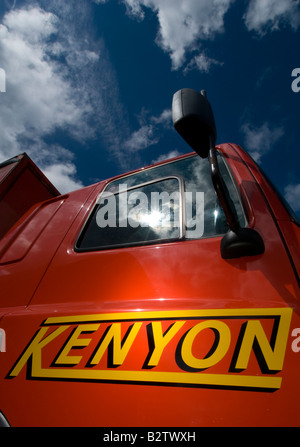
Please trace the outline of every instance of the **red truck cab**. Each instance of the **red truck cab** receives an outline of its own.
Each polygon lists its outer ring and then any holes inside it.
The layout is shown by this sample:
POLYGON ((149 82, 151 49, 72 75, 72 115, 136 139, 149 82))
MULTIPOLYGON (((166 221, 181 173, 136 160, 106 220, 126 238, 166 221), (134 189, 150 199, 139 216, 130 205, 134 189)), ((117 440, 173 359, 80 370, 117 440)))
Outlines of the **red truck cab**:
POLYGON ((173 100, 173 118, 176 129, 200 155, 189 153, 61 196, 24 155, 9 161, 0 170, 0 179, 7 184, 2 200, 17 183, 8 178, 25 157, 33 174, 20 189, 21 202, 35 196, 10 223, 3 209, 4 224, 0 241, 0 329, 0 425, 23 426, 262 426, 299 426, 300 325, 299 260, 300 227, 296 219, 288 210, 268 180, 247 153, 234 143, 215 146, 215 128, 206 97, 183 89, 173 100), (40 177, 41 191, 34 183, 40 177))

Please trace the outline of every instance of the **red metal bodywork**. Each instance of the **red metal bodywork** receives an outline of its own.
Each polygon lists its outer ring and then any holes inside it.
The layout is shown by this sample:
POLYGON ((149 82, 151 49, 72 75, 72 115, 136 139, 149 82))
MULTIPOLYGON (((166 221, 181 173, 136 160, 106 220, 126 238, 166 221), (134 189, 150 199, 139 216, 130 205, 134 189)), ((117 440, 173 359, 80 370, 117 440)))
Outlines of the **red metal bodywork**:
POLYGON ((237 145, 225 144, 218 148, 225 156, 238 186, 248 217, 249 226, 257 230, 264 240, 265 251, 262 255, 225 260, 220 255, 220 237, 81 253, 74 251, 74 244, 105 182, 41 202, 32 207, 0 241, 0 327, 6 332, 6 352, 0 352, 0 409, 13 426, 231 426, 299 426, 300 399, 299 390, 300 367, 298 341, 300 329, 299 258, 300 227, 292 220, 274 191, 252 160, 237 145), (103 340, 108 341, 102 351, 103 340))

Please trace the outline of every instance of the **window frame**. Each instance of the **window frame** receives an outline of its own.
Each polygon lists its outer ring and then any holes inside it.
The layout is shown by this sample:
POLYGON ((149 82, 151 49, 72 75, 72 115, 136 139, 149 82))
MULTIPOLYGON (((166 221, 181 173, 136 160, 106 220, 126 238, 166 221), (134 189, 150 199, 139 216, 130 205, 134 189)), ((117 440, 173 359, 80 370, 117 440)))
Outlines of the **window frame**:
MULTIPOLYGON (((96 201, 83 225, 79 234, 76 240, 74 250, 77 252, 84 252, 108 250, 127 247, 150 245, 184 240, 185 236, 185 217, 184 194, 184 178, 178 175, 167 175, 169 176, 162 177, 132 186, 121 192, 121 193, 135 190, 147 186, 165 181, 174 179, 178 181, 179 203, 179 236, 177 237, 155 239, 147 241, 139 241, 122 243, 86 248, 80 247, 78 246, 83 236, 84 231, 86 230, 96 210, 97 205, 108 188, 116 179, 113 180, 105 185, 105 187, 98 196, 96 201)), ((120 195, 119 191, 112 193, 114 195, 120 195)), ((120 180, 124 178, 128 176, 120 178, 120 180)))
MULTIPOLYGON (((82 226, 74 244, 74 251, 80 253, 119 249, 119 248, 148 246, 175 242, 192 241, 204 239, 209 239, 219 237, 223 237, 227 232, 211 235, 207 235, 199 238, 189 239, 185 239, 186 229, 186 207, 184 195, 185 191, 185 179, 179 175, 170 175, 151 180, 134 185, 126 189, 126 192, 166 180, 171 179, 176 179, 179 183, 179 195, 180 201, 179 205, 180 219, 179 237, 157 239, 146 241, 129 242, 102 246, 88 247, 86 248, 78 246, 82 238, 84 233, 87 229, 101 197, 105 193, 112 183, 118 181, 120 182, 124 180, 126 183, 126 178, 163 166, 191 158, 197 158, 199 155, 191 153, 176 159, 134 172, 126 174, 120 177, 116 177, 108 181, 103 189, 98 195, 96 200, 82 226)), ((238 186, 237 181, 232 171, 224 154, 220 151, 217 152, 221 158, 236 194, 239 204, 245 227, 249 226, 249 219, 241 192, 238 186)), ((119 191, 111 194, 119 194, 119 191)))

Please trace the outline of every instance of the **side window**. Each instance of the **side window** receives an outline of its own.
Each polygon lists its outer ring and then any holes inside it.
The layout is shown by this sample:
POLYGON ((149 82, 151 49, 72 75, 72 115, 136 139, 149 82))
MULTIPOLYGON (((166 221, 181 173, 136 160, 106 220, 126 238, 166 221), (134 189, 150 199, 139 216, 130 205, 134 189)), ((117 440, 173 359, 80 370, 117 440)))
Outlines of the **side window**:
MULTIPOLYGON (((140 245, 184 239, 188 240, 221 235, 228 231, 227 223, 212 184, 208 161, 195 156, 188 157, 152 168, 112 181, 100 195, 94 208, 79 237, 75 247, 76 251, 87 251, 134 245, 140 245)), ((222 157, 220 157, 220 167, 238 215, 241 225, 245 225, 245 219, 237 191, 222 157)))
POLYGON ((139 244, 181 238, 183 233, 182 208, 182 180, 178 178, 165 178, 138 186, 128 187, 126 183, 118 184, 118 191, 113 193, 107 190, 101 195, 91 217, 87 229, 81 237, 80 246, 86 248, 118 246, 133 244, 139 244))

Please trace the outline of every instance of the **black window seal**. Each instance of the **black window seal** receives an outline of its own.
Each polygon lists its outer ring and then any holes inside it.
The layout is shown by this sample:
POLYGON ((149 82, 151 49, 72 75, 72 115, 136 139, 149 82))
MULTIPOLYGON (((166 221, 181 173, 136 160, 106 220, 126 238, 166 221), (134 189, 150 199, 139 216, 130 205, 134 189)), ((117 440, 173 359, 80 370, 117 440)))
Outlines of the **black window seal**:
POLYGON ((233 186, 236 192, 240 207, 241 210, 243 215, 244 222, 243 226, 248 228, 249 224, 249 216, 246 205, 245 206, 244 200, 241 193, 241 189, 240 189, 236 179, 228 162, 223 152, 218 151, 218 153, 221 157, 225 167, 230 177, 231 183, 233 186))

